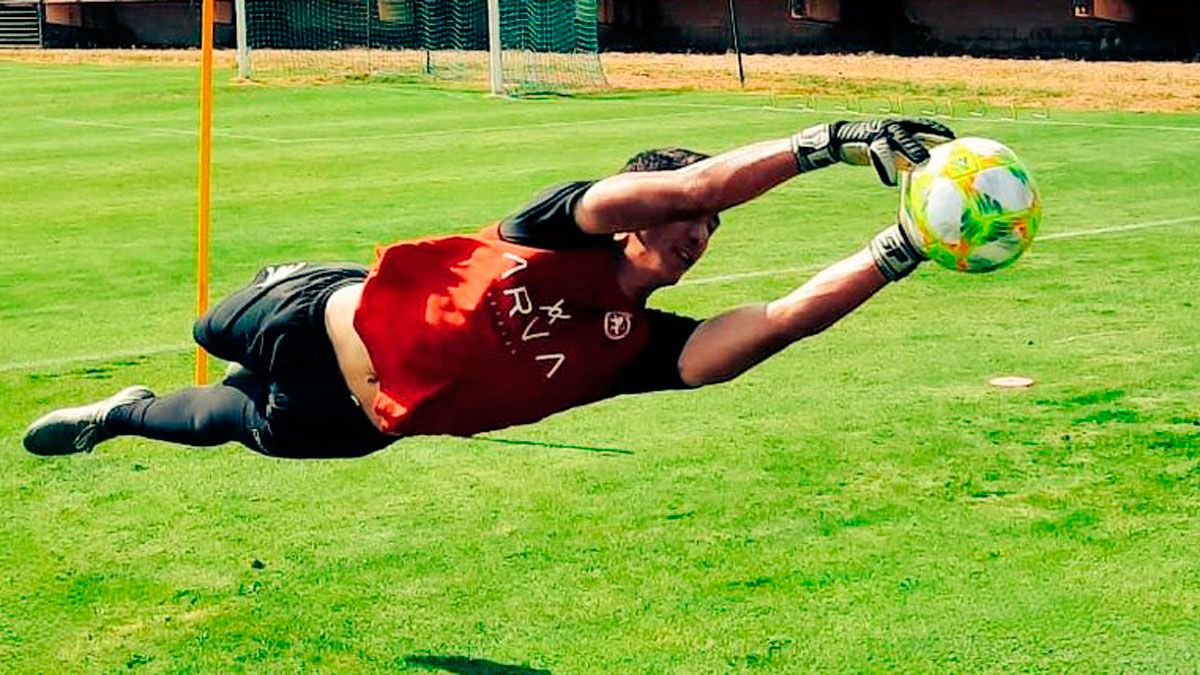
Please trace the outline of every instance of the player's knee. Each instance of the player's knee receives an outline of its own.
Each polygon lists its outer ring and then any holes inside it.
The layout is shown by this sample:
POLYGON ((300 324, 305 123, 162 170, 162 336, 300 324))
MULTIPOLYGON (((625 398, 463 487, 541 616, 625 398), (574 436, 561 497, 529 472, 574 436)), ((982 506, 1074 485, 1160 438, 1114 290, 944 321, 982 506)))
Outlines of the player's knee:
POLYGON ((211 324, 211 313, 207 313, 196 320, 193 325, 192 334, 194 342, 206 349, 209 349, 211 324))
POLYGON ((230 323, 230 312, 222 311, 222 305, 211 309, 194 322, 192 332, 193 340, 211 354, 226 361, 241 361, 243 357, 238 341, 230 323))

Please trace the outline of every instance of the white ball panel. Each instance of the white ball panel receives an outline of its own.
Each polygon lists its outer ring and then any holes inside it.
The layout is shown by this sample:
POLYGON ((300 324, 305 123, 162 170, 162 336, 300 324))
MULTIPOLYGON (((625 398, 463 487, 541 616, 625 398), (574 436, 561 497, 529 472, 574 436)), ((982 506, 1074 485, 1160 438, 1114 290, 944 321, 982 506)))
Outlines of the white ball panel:
POLYGON ((985 170, 975 175, 973 184, 977 190, 994 198, 1008 211, 1019 211, 1027 209, 1033 204, 1033 192, 1006 168, 1002 167, 985 170))
POLYGON ((963 196, 954 182, 943 178, 938 178, 932 183, 927 200, 927 214, 929 227, 939 239, 950 244, 956 243, 961 239, 962 217, 964 202, 963 196))

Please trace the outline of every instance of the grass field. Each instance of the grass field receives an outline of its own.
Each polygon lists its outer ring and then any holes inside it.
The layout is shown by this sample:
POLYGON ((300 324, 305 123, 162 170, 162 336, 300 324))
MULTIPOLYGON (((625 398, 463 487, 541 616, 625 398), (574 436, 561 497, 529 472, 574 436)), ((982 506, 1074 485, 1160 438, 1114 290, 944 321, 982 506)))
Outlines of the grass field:
MULTIPOLYGON (((972 278, 927 266, 824 335, 801 344, 736 382, 700 391, 616 399, 482 439, 416 438, 360 461, 273 461, 233 446, 204 451, 119 439, 90 455, 47 461, 24 454, 19 442, 26 423, 49 408, 95 399, 133 382, 167 391, 190 381, 195 193, 195 73, 183 68, 62 66, 0 62, 0 501, 0 672, 354 672, 410 669, 466 673, 701 673, 755 671, 1098 671, 1193 672, 1200 660, 1200 284, 1195 258, 1200 248, 1200 114, 1075 113, 952 120, 961 134, 996 136, 1016 148, 1032 167, 1047 197, 1043 238, 1015 268, 972 278), (1038 383, 1023 392, 990 389, 986 380, 1002 373, 1028 375, 1038 383)), ((838 112, 805 112, 762 95, 645 93, 574 99, 505 101, 417 86, 351 83, 307 88, 218 87, 213 250, 213 296, 238 287, 263 263, 300 259, 368 261, 375 244, 416 235, 477 229, 552 182, 606 175, 642 147, 680 144, 711 151, 784 134, 838 112)), ((781 295, 889 223, 896 198, 866 170, 835 168, 791 183, 728 215, 709 255, 681 286, 656 295, 653 305, 698 316, 781 295)))

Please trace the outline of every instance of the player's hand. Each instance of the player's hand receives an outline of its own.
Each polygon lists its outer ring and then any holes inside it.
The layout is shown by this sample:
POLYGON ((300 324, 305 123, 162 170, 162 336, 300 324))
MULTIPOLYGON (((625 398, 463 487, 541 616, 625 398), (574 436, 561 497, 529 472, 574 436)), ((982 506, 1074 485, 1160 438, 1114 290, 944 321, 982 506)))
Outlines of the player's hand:
POLYGON ((929 160, 929 148, 956 138, 954 132, 942 123, 927 119, 890 118, 858 122, 841 121, 807 128, 793 137, 793 147, 800 173, 840 162, 862 166, 873 165, 884 185, 896 186, 898 171, 906 171, 929 160))

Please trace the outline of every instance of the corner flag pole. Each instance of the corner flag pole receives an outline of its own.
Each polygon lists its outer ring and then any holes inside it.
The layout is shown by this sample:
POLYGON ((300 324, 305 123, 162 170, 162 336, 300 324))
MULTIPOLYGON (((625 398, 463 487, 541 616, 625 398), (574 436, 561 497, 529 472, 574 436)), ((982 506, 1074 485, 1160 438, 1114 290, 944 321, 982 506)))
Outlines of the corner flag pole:
MULTIPOLYGON (((213 93, 212 85, 215 0, 203 0, 201 28, 201 57, 199 159, 198 182, 198 222, 196 288, 197 292, 196 305, 197 317, 201 316, 208 310, 209 252, 209 235, 211 215, 212 122, 213 93)), ((195 381, 198 386, 207 383, 208 354, 202 348, 197 347, 195 365, 195 381)))

